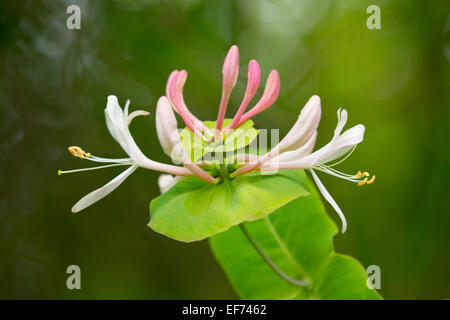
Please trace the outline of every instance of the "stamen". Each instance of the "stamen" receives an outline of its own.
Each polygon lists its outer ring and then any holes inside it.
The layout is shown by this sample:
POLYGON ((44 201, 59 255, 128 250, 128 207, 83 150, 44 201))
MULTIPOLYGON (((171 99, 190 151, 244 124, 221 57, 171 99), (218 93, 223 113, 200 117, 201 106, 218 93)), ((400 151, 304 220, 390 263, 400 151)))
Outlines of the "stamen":
POLYGON ((362 171, 358 171, 357 175, 356 173, 355 176, 356 178, 360 178, 364 176, 361 172, 362 171))
POLYGON ((348 152, 346 156, 345 154, 345 157, 338 161, 332 164, 327 165, 328 167, 332 167, 337 165, 341 163, 347 159, 352 154, 356 148, 357 145, 355 145, 349 152, 349 154, 348 152))
POLYGON ((375 175, 373 175, 371 179, 368 181, 367 180, 367 184, 372 184, 375 180, 375 175))
POLYGON ((362 175, 366 177, 369 177, 371 175, 367 172, 363 172, 362 175))
POLYGON ((88 158, 89 158, 91 154, 90 153, 86 153, 84 150, 77 146, 70 146, 72 147, 68 147, 69 152, 74 156, 77 157, 84 158, 86 156, 88 158))
POLYGON ((362 186, 366 184, 368 180, 367 178, 363 178, 365 179, 363 180, 357 184, 358 186, 362 186))
POLYGON ((126 165, 130 166, 134 164, 132 163, 115 163, 117 164, 113 164, 101 166, 86 168, 70 170, 66 170, 62 171, 63 170, 58 170, 58 175, 62 175, 63 174, 79 172, 86 171, 94 170, 111 167, 118 166, 122 166, 126 165))

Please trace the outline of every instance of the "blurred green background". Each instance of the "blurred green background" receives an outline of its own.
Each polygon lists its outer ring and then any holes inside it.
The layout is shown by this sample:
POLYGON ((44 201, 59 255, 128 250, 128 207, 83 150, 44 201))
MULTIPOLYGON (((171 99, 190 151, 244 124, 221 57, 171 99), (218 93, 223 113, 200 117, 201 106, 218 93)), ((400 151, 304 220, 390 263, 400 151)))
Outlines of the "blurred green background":
MULTIPOLYGON (((0 9, 0 298, 173 299, 223 299, 237 297, 210 251, 207 241, 189 244, 180 243, 155 233, 147 227, 149 201, 158 195, 157 172, 140 169, 111 195, 79 214, 72 214, 69 209, 79 198, 113 178, 122 168, 58 176, 57 170, 83 167, 89 165, 67 153, 67 146, 77 145, 100 156, 121 157, 124 153, 106 130, 103 111, 108 94, 117 95, 121 103, 130 98, 132 107, 151 111, 153 115, 136 120, 131 129, 139 146, 151 159, 168 162, 157 141, 153 114, 158 97, 164 94, 166 78, 173 69, 186 69, 189 73, 184 96, 191 110, 201 119, 216 119, 221 87, 221 70, 224 57, 232 43, 240 47, 241 73, 229 107, 229 117, 236 110, 245 88, 248 61, 253 57, 260 62, 264 83, 270 69, 278 69, 281 77, 281 93, 277 104, 254 119, 258 128, 280 128, 283 135, 290 128, 307 99, 315 93, 322 97, 323 116, 319 130, 318 147, 328 142, 336 125, 336 108, 345 107, 349 110, 349 125, 364 123, 367 129, 364 141, 340 168, 349 173, 364 169, 378 176, 375 184, 361 188, 330 176, 320 176, 343 210, 349 222, 348 232, 335 237, 336 251, 353 255, 366 266, 375 264, 381 267, 381 294, 386 298, 450 298, 449 121, 450 6, 448 1, 281 0, 200 0, 22 1, 2 0, 0 9), (81 266, 82 290, 66 289, 66 267, 73 264, 81 266), (81 7, 81 30, 67 30, 66 9, 72 3, 81 7), (381 7, 381 30, 368 30, 366 9, 372 3, 381 7)), ((329 206, 329 215, 337 217, 329 206)))

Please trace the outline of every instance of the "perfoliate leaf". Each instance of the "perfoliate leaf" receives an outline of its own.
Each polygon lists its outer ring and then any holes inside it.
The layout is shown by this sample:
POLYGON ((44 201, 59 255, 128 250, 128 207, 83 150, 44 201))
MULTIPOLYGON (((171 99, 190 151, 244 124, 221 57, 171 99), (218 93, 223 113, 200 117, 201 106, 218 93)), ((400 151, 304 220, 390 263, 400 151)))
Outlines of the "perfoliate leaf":
POLYGON ((303 172, 299 170, 280 171, 277 175, 261 175, 257 172, 237 177, 233 180, 226 180, 218 184, 211 184, 195 177, 186 177, 181 180, 167 192, 152 200, 150 207, 150 219, 149 226, 155 231, 177 240, 187 242, 201 240, 223 231, 244 221, 252 221, 262 218, 296 198, 310 194, 305 188, 306 179, 303 172))
MULTIPOLYGON (((224 136, 223 143, 217 145, 213 143, 210 144, 206 141, 200 138, 187 128, 181 130, 180 135, 181 141, 184 149, 193 162, 194 162, 200 159, 206 154, 214 152, 215 153, 224 153, 233 151, 244 148, 252 142, 257 136, 259 132, 257 129, 253 128, 253 120, 247 120, 246 122, 232 131, 228 136, 224 136)), ((208 128, 215 129, 216 121, 205 121, 204 123, 208 128)), ((225 127, 233 120, 231 119, 225 119, 223 125, 225 127)))
MULTIPOLYGON (((368 277, 362 266, 353 257, 335 254, 332 239, 337 231, 335 224, 326 214, 320 198, 314 187, 310 183, 308 189, 312 195, 305 197, 301 197, 280 208, 270 215, 257 221, 245 223, 246 228, 272 260, 287 274, 291 277, 298 280, 309 280, 310 286, 306 288, 291 284, 279 277, 262 259, 237 226, 225 232, 216 235, 210 239, 211 247, 217 259, 224 269, 232 284, 240 296, 245 299, 381 299, 376 291, 367 287, 366 282, 368 277)), ((302 184, 306 177, 302 176, 302 184)))

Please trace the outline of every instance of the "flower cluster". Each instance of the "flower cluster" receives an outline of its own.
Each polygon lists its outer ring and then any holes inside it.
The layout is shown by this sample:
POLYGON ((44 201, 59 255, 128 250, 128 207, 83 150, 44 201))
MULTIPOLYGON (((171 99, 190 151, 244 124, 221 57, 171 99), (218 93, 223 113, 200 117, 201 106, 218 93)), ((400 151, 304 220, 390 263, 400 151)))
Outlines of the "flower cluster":
POLYGON ((100 166, 75 170, 57 171, 61 174, 116 166, 129 166, 126 170, 102 187, 86 195, 72 207, 72 212, 77 212, 89 206, 112 192, 132 173, 140 167, 163 172, 158 181, 161 192, 165 192, 184 176, 195 176, 207 182, 215 184, 225 179, 233 179, 253 171, 268 172, 281 169, 302 169, 309 170, 321 193, 337 212, 342 222, 342 232, 346 231, 346 221, 342 211, 317 176, 316 171, 320 171, 355 183, 359 186, 373 183, 376 177, 364 172, 351 175, 339 171, 333 168, 346 159, 353 151, 358 143, 362 142, 365 129, 362 123, 344 131, 348 116, 347 110, 338 109, 338 121, 334 134, 329 143, 317 150, 313 151, 317 135, 317 130, 321 116, 321 100, 316 94, 309 99, 292 128, 280 142, 268 152, 262 155, 243 153, 237 155, 235 169, 231 172, 226 170, 216 174, 207 171, 200 162, 192 161, 181 141, 175 113, 179 114, 187 128, 206 145, 220 145, 230 133, 257 114, 272 106, 278 97, 280 89, 280 80, 277 70, 272 70, 268 76, 263 94, 256 104, 246 112, 249 105, 257 92, 260 82, 260 66, 254 59, 249 62, 247 85, 243 99, 235 115, 228 125, 224 126, 225 116, 231 92, 235 86, 239 70, 239 52, 237 46, 232 46, 226 57, 222 71, 223 77, 222 94, 215 128, 208 127, 190 112, 183 98, 183 88, 187 78, 187 72, 176 70, 171 73, 167 81, 166 94, 158 100, 156 111, 156 126, 158 138, 164 152, 171 157, 174 162, 182 164, 182 166, 157 162, 146 157, 136 144, 129 130, 129 125, 136 116, 150 114, 140 110, 129 113, 129 100, 122 111, 116 96, 108 96, 105 117, 108 130, 129 157, 114 159, 98 157, 75 146, 68 149, 76 157, 104 164, 100 166))

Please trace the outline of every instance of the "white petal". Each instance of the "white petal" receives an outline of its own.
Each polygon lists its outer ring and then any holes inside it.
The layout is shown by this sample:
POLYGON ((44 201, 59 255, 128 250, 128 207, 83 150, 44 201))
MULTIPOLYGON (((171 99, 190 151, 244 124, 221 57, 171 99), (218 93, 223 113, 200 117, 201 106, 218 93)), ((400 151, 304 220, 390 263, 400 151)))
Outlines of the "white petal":
POLYGON ((156 114, 156 123, 157 135, 160 143, 164 151, 167 155, 171 156, 171 152, 174 146, 173 144, 176 139, 173 135, 178 135, 178 140, 179 138, 177 127, 177 122, 172 108, 168 99, 163 95, 158 101, 157 105, 156 114))
POLYGON ((123 112, 118 102, 117 97, 110 95, 107 99, 107 105, 105 109, 105 118, 108 130, 115 140, 120 144, 124 151, 128 153, 127 142, 127 138, 125 133, 127 128, 126 123, 123 112))
POLYGON ((161 193, 165 193, 167 191, 178 182, 181 178, 180 176, 173 176, 169 174, 161 174, 158 179, 158 183, 160 190, 161 193))
POLYGON ((308 101, 302 110, 299 116, 297 121, 288 133, 282 140, 279 144, 279 148, 281 152, 286 150, 290 150, 297 149, 309 140, 316 130, 319 124, 321 115, 321 106, 320 97, 314 94, 308 101))
POLYGON ((337 159, 351 151, 354 147, 354 145, 348 145, 350 146, 346 146, 339 149, 334 153, 329 156, 324 158, 319 161, 319 163, 325 164, 337 159))
POLYGON ((334 137, 328 144, 306 157, 307 162, 313 165, 320 163, 325 163, 333 160, 338 158, 347 152, 357 144, 364 140, 363 139, 365 128, 362 124, 360 124, 347 130, 341 135, 336 138, 334 137))
POLYGON ((137 110, 135 111, 134 111, 130 114, 127 117, 127 126, 129 126, 133 119, 138 116, 146 116, 150 114, 151 113, 143 110, 137 110))
POLYGON ((334 136, 335 138, 339 136, 341 133, 348 119, 348 114, 347 110, 343 109, 338 109, 337 113, 338 115, 338 122, 336 128, 334 132, 334 136))
MULTIPOLYGON (((131 113, 128 117, 124 116, 128 113, 127 109, 125 114, 121 109, 116 97, 112 95, 108 96, 107 106, 105 109, 105 117, 107 126, 110 132, 113 137, 134 162, 141 165, 145 163, 149 164, 149 160, 141 151, 136 144, 128 128, 128 121, 138 115, 148 114, 144 111, 139 111, 131 113)), ((127 101, 127 107, 129 104, 127 101)))
POLYGON ((117 127, 124 127, 124 118, 125 120, 124 114, 118 102, 118 101, 117 97, 113 95, 109 95, 107 98, 107 105, 105 109, 105 113, 111 122, 117 127))
POLYGON ((345 217, 342 211, 334 200, 325 188, 324 186, 316 174, 313 170, 310 170, 314 180, 318 188, 322 194, 323 196, 330 204, 335 210, 338 214, 342 222, 342 233, 345 233, 347 226, 346 218, 345 217))
POLYGON ((123 115, 124 119, 127 119, 128 117, 129 110, 130 100, 128 99, 125 104, 124 111, 123 110, 123 115))
POLYGON ((350 151, 354 146, 363 141, 365 129, 364 125, 360 124, 347 130, 336 139, 332 144, 332 146, 329 151, 327 156, 320 160, 321 163, 326 163, 334 160, 339 158, 350 151))
POLYGON ((278 161, 280 162, 297 160, 310 154, 312 151, 314 147, 316 141, 317 135, 317 131, 314 132, 314 133, 306 143, 302 146, 297 149, 291 151, 287 151, 280 154, 279 156, 274 158, 269 161, 272 163, 278 161))
POLYGON ((76 213, 91 205, 99 200, 103 198, 116 189, 129 175, 135 171, 138 167, 137 165, 133 165, 109 182, 100 188, 93 191, 85 196, 76 203, 72 208, 72 212, 76 213))

